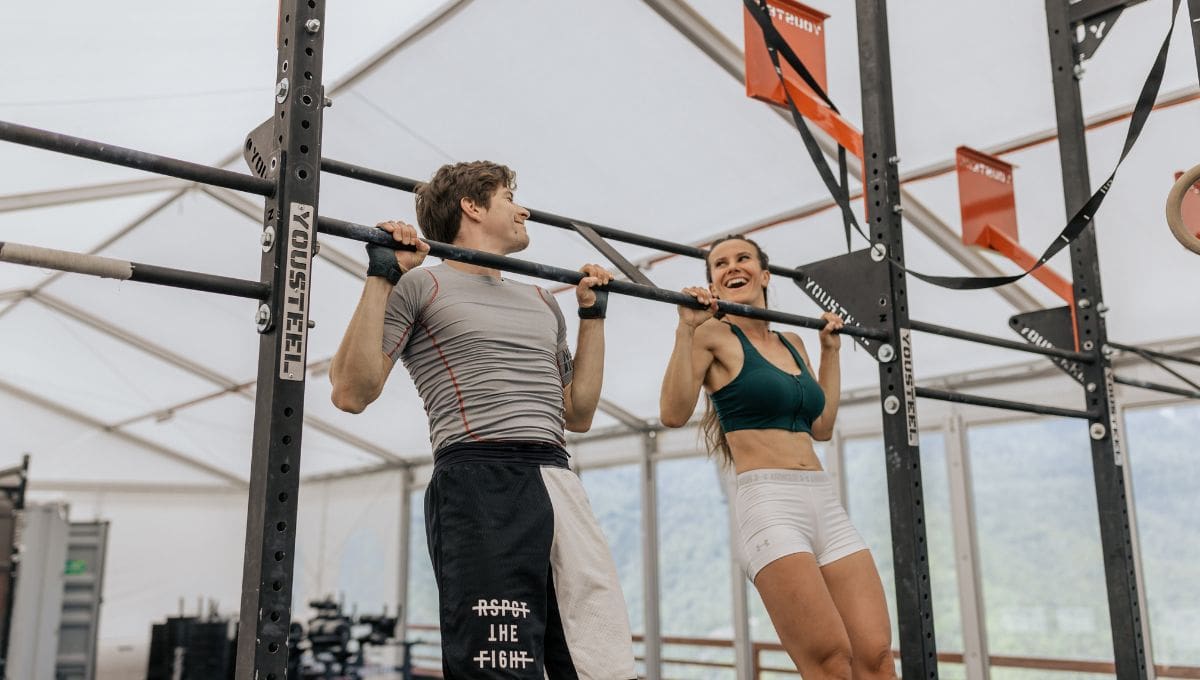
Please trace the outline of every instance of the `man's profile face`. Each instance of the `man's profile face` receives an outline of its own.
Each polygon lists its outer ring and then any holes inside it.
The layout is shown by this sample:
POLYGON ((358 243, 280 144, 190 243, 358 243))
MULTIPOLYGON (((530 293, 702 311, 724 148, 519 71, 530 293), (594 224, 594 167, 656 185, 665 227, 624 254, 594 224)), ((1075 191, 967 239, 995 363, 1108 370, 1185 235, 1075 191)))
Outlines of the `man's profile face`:
POLYGON ((504 254, 519 252, 529 246, 529 236, 526 230, 525 222, 529 215, 529 211, 515 202, 513 190, 505 186, 501 186, 491 193, 488 204, 485 208, 481 228, 498 247, 499 251, 504 254))

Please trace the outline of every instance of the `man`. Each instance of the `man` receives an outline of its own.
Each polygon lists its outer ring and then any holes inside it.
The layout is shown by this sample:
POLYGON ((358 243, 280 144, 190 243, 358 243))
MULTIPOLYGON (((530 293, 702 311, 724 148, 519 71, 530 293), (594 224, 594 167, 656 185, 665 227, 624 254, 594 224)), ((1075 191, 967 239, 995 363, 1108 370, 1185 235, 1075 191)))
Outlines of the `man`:
MULTIPOLYGON (((574 363, 567 342, 564 318, 555 298, 544 289, 502 278, 498 270, 452 261, 415 271, 430 248, 409 224, 385 221, 378 226, 415 252, 368 245, 369 267, 363 295, 332 363, 333 401, 342 410, 358 413, 379 396, 397 356, 404 362, 423 400, 429 419, 435 467, 425 498, 427 540, 439 589, 444 677, 626 680, 636 677, 629 624, 613 561, 577 476, 567 467, 564 430, 587 431, 600 398, 604 349, 603 322, 605 294, 592 289, 609 282, 613 275, 597 265, 587 265, 576 292, 581 320, 574 363)), ((529 244, 525 224, 530 212, 514 202, 515 174, 504 166, 484 161, 443 166, 416 194, 417 220, 426 238, 500 255, 518 252, 529 244)))

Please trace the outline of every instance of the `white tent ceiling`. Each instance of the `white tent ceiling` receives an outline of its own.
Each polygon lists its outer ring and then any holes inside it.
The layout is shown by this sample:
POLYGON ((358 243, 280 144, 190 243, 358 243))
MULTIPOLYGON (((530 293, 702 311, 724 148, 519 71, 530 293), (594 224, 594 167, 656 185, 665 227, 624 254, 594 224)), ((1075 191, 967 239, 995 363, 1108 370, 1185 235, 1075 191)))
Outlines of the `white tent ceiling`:
MULTIPOLYGON (((742 49, 742 4, 736 0, 691 0, 706 45, 697 46, 658 12, 688 7, 667 0, 523 1, 332 2, 326 11, 325 78, 335 106, 325 112, 324 155, 420 179, 449 161, 491 157, 518 169, 520 202, 539 209, 685 243, 760 224, 828 198, 794 129, 778 112, 745 97, 742 84, 709 55, 742 49)), ((248 476, 257 341, 249 301, 2 265, 0 272, 0 464, 32 450, 42 479, 235 484, 248 476)), ((8 75, 0 119, 242 171, 238 144, 271 110, 274 4, 222 0, 196 5, 127 0, 108 4, 24 3, 10 8, 0 59, 8 75)), ((904 174, 947 163, 960 143, 989 150, 1055 127, 1042 4, 918 1, 892 4, 890 22, 897 133, 904 174)), ((257 200, 156 180, 135 171, 3 144, 0 238, 256 280, 258 267, 257 200), (109 198, 70 203, 76 187, 117 183, 98 190, 109 198)), ((1162 90, 1184 101, 1155 112, 1097 219, 1110 334, 1123 342, 1185 341, 1197 335, 1197 264, 1171 238, 1160 213, 1174 171, 1196 163, 1196 145, 1185 143, 1196 114, 1196 64, 1189 34, 1178 30, 1162 90)), ((314 281, 304 465, 306 475, 342 472, 430 455, 423 411, 413 386, 400 374, 365 415, 351 416, 332 407, 324 370, 358 297, 361 247, 326 238, 314 281)), ((611 304, 604 399, 642 418, 656 417, 658 380, 669 353, 674 312, 660 304, 622 298, 611 304)), ((1166 0, 1152 0, 1126 11, 1088 68, 1082 86, 1088 116, 1126 107, 1134 101, 1169 19, 1166 0)), ((1040 252, 1063 226, 1064 212, 1056 145, 1051 142, 1012 152, 1023 243, 1040 252)), ((909 280, 912 318, 1006 337, 1014 300, 993 292, 952 292, 909 280)), ((839 216, 826 210, 755 233, 777 264, 798 265, 844 251, 839 216)), ((830 93, 853 122, 860 117, 853 2, 813 0, 826 13, 830 93)), ((323 214, 370 224, 385 218, 414 219, 411 196, 326 175, 319 205, 323 214)), ((978 371, 1029 360, 1013 352, 919 335, 916 359, 917 378, 978 371)), ((521 257, 573 267, 601 257, 574 234, 534 225, 532 247, 521 257)), ((906 262, 918 271, 947 275, 972 273, 927 233, 906 223, 906 262)), ((905 185, 943 224, 958 229, 957 184, 951 173, 905 185)), ((1119 122, 1089 132, 1092 180, 1100 182, 1116 159, 1126 126, 1119 122)), ((703 280, 700 263, 673 257, 647 268, 655 283, 671 290, 703 280)), ((861 351, 846 352, 844 385, 852 389, 876 384, 876 364, 861 351)), ((787 281, 774 282, 772 306, 810 316, 817 308, 787 281)), ((1057 305, 1044 288, 1022 282, 1022 299, 1057 305)), ((649 249, 617 245, 631 261, 651 259, 649 249)), ((601 415, 595 428, 616 427, 617 419, 601 415)), ((1076 407, 1079 397, 1066 389, 1061 404, 1076 407)), ((1068 263, 1059 256, 1051 264, 1069 276, 1068 263)), ((972 253, 1008 272, 1013 265, 972 253)), ((858 427, 878 416, 865 408, 858 427)))

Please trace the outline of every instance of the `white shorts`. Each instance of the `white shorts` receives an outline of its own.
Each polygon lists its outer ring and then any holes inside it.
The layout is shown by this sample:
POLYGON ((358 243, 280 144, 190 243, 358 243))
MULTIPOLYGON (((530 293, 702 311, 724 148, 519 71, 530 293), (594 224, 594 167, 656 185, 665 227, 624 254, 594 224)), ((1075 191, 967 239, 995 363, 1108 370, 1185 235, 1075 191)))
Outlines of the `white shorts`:
POLYGON ((740 560, 752 582, 763 567, 784 556, 804 552, 813 554, 819 567, 868 548, 839 502, 830 476, 822 471, 775 469, 759 469, 738 474, 735 509, 739 532, 738 548, 740 560))

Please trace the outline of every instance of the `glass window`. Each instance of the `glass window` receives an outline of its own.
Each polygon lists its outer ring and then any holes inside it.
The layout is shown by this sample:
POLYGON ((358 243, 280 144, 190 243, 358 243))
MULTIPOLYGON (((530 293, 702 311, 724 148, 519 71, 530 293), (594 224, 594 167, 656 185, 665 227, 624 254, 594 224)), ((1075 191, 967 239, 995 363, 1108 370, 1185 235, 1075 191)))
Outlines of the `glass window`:
POLYGON ((384 598, 386 593, 389 601, 396 588, 394 579, 390 585, 387 580, 394 577, 388 570, 380 567, 388 562, 385 549, 395 549, 396 540, 387 541, 375 527, 359 526, 341 540, 341 553, 338 572, 337 587, 346 611, 355 611, 365 614, 382 614, 388 603, 384 598))
POLYGON ((636 634, 644 633, 644 617, 640 465, 624 465, 612 467, 586 470, 580 475, 593 511, 607 539, 615 562, 629 614, 632 631, 636 634))
MULTIPOLYGON (((963 648, 951 519, 944 436, 937 431, 922 433, 919 442, 922 466, 922 488, 937 647, 939 652, 961 652, 963 648)), ((870 548, 883 583, 893 630, 893 645, 898 648, 898 629, 886 466, 882 438, 847 440, 844 446, 844 466, 847 483, 847 508, 852 521, 870 548)), ((940 677, 952 678, 963 677, 962 665, 944 663, 939 665, 940 677)))
MULTIPOLYGON (((714 638, 729 641, 733 639, 728 510, 716 464, 708 458, 687 458, 660 462, 656 468, 659 518, 660 608, 661 627, 664 637, 714 638)), ((730 664, 729 669, 664 663, 664 676, 676 678, 733 678, 733 649, 663 643, 663 659, 687 659, 730 664)))
POLYGON ((1196 455, 1197 434, 1200 430, 1200 405, 1184 405, 1126 411, 1127 442, 1134 481, 1134 492, 1154 658, 1157 664, 1200 666, 1200 557, 1200 534, 1196 527, 1196 493, 1200 486, 1200 467, 1196 455))
MULTIPOLYGON (((1086 422, 1066 419, 1040 419, 1035 421, 971 427, 968 431, 989 651, 994 655, 1111 660, 1112 649, 1089 437, 1086 422)), ((996 669, 992 677, 1032 677, 1021 672, 996 669)))
POLYGON ((409 580, 406 607, 404 615, 409 626, 408 640, 419 640, 425 643, 413 647, 414 666, 440 668, 440 656, 439 607, 438 592, 427 545, 424 514, 424 489, 413 490, 410 499, 410 517, 409 580))

